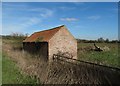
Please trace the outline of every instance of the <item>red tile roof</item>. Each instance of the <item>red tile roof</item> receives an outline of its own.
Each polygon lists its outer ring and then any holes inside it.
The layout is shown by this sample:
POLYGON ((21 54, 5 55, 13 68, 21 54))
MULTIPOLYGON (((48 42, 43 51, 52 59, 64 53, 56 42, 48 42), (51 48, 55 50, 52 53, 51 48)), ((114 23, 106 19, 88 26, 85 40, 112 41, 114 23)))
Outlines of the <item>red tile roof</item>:
POLYGON ((26 38, 23 42, 48 42, 52 37, 55 33, 61 29, 61 27, 65 27, 64 26, 63 24, 62 26, 56 27, 52 29, 42 31, 33 33, 32 35, 26 38))

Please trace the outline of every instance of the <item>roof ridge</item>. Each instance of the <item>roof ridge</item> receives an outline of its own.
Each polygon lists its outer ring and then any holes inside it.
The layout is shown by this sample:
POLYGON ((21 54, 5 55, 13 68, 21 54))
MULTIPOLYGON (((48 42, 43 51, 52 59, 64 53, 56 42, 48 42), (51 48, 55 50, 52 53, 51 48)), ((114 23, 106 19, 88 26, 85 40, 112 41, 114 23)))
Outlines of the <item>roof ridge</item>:
POLYGON ((66 25, 60 25, 62 26, 58 26, 51 29, 41 31, 37 32, 35 32, 24 40, 24 42, 30 42, 34 41, 38 39, 38 37, 43 36, 45 38, 42 40, 47 41, 49 41, 51 38, 52 37, 56 34, 54 33, 57 33, 61 28, 65 26, 66 25))
POLYGON ((36 33, 47 31, 60 28, 60 27, 64 27, 66 25, 61 25, 50 29, 42 30, 43 31, 33 32, 36 33))

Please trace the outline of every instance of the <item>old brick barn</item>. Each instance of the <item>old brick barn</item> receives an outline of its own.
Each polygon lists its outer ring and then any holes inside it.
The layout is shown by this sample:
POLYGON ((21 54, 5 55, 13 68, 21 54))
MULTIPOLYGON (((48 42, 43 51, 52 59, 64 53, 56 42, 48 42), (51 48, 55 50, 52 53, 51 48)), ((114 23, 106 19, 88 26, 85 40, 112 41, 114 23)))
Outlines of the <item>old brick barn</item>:
POLYGON ((67 54, 72 55, 72 58, 77 59, 77 41, 73 36, 68 30, 65 25, 61 25, 63 26, 56 27, 51 29, 38 32, 33 33, 32 35, 26 38, 23 42, 23 48, 24 50, 29 52, 33 54, 37 54, 36 53, 40 55, 40 57, 42 57, 46 60, 51 60, 53 56, 53 54, 64 53, 63 55, 67 54))

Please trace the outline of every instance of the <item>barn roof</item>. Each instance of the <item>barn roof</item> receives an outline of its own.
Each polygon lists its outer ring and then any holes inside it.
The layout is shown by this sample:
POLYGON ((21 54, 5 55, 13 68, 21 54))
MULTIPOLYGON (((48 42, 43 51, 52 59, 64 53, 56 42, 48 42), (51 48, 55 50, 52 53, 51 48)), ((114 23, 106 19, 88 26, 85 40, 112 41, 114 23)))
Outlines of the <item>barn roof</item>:
POLYGON ((30 36, 26 38, 23 42, 48 42, 52 37, 55 33, 61 29, 61 27, 64 27, 64 25, 57 27, 47 30, 36 32, 34 33, 30 36))

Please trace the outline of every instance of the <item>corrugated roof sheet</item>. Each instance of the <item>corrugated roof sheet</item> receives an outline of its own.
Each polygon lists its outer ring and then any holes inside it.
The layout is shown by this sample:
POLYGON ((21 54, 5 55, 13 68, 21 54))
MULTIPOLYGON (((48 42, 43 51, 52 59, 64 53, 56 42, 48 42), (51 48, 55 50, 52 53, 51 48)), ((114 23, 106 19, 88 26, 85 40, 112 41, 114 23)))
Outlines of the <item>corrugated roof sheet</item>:
POLYGON ((32 35, 26 38, 23 42, 48 42, 57 31, 59 31, 59 29, 62 29, 60 28, 65 26, 63 24, 62 26, 56 27, 52 29, 42 31, 33 33, 32 35))

